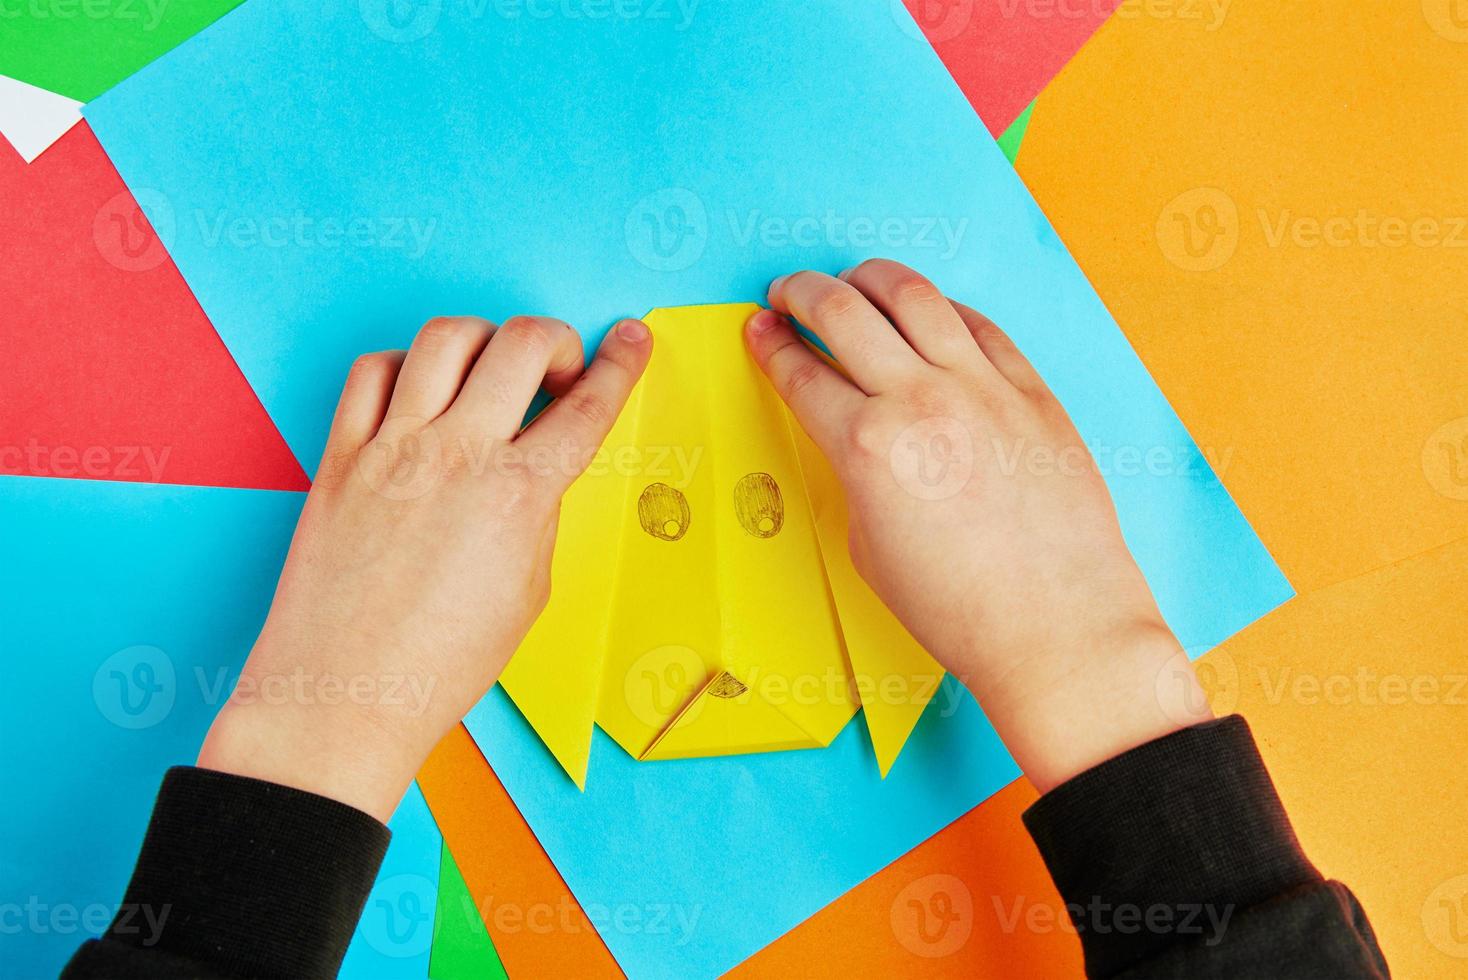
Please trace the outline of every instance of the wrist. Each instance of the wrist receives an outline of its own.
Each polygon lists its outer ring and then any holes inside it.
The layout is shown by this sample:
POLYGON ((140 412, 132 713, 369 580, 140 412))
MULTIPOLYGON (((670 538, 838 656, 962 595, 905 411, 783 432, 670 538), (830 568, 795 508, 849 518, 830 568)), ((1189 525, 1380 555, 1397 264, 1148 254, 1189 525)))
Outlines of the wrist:
POLYGON ((1213 716, 1181 645, 1159 617, 1146 618, 1069 639, 1056 638, 1044 648, 1020 659, 996 676, 970 685, 996 730, 1029 779, 1042 793, 1123 752, 1213 716))
POLYGON ((308 705, 255 702, 241 704, 230 700, 221 711, 210 728, 197 760, 200 767, 289 786, 348 804, 386 824, 432 746, 420 748, 355 704, 308 705))

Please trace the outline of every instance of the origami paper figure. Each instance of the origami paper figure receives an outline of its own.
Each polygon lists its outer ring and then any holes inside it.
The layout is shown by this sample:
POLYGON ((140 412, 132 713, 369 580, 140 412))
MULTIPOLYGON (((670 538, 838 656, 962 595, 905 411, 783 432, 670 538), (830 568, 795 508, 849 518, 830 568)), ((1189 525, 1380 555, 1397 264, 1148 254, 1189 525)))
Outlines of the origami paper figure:
POLYGON ((583 784, 594 721, 637 759, 654 760, 825 747, 863 707, 881 771, 885 775, 944 674, 854 572, 847 548, 844 504, 834 475, 742 347, 741 330, 756 305, 737 304, 653 311, 649 319, 658 339, 654 360, 598 460, 565 499, 555 561, 553 599, 505 673, 504 686, 574 779, 583 784))

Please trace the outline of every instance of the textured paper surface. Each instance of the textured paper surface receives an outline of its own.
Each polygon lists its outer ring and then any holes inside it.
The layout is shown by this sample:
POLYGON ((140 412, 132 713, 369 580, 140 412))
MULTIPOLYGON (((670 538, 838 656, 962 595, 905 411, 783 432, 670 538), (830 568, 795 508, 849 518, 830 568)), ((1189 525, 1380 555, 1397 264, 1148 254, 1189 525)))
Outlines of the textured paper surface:
POLYGON ((1121 4, 1123 0, 1092 0, 1086 3, 1040 2, 1033 0, 955 0, 946 3, 929 0, 904 0, 908 12, 950 71, 961 89, 996 138, 1007 129, 1061 68, 1121 4))
POLYGON ((506 980, 507 975, 478 910, 478 906, 445 842, 441 858, 437 908, 429 972, 430 980, 506 980))
POLYGON ((1220 20, 1116 16, 1042 95, 1019 161, 1021 173, 1194 435, 1223 464, 1220 476, 1302 593, 1468 534, 1468 204, 1464 197, 1468 102, 1468 31, 1453 25, 1448 2, 1322 6, 1234 3, 1220 20))
MULTIPOLYGON (((3 749, 9 804, 0 815, 0 864, 4 865, 3 901, 20 909, 35 908, 42 924, 76 922, 76 927, 26 928, 6 938, 6 968, 17 976, 55 976, 85 936, 104 930, 128 882, 163 773, 171 765, 192 765, 208 726, 227 697, 264 618, 303 497, 298 494, 151 486, 111 482, 0 477, 0 590, 6 597, 6 638, 18 654, 8 660, 3 749)), ((390 824, 394 840, 349 955, 345 977, 426 976, 440 837, 415 789, 390 824)))
POLYGON ((239 4, 241 0, 118 0, 108 2, 52 0, 13 0, 0 18, 0 73, 85 103, 125 77, 182 42, 239 4))
MULTIPOLYGON (((308 480, 171 262, 145 210, 168 229, 174 219, 155 195, 143 193, 144 208, 125 187, 86 125, 81 123, 29 167, 0 143, 0 251, 6 258, 7 275, 0 279, 0 303, 4 324, 0 376, 0 473, 104 480, 304 490, 308 480)), ((325 383, 340 391, 341 377, 325 383)))
POLYGON ((81 120, 81 103, 10 78, 0 74, 0 134, 28 164, 32 161, 81 120))

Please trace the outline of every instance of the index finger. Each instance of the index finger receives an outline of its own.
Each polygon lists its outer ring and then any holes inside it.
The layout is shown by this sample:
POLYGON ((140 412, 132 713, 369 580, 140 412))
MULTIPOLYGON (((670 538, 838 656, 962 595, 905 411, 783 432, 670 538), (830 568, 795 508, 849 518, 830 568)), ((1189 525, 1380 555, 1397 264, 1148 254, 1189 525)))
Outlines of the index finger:
POLYGON ((822 339, 857 385, 868 394, 877 394, 892 387, 927 365, 887 318, 855 287, 837 278, 817 272, 803 271, 776 280, 769 289, 769 305, 779 312, 793 317, 822 339))

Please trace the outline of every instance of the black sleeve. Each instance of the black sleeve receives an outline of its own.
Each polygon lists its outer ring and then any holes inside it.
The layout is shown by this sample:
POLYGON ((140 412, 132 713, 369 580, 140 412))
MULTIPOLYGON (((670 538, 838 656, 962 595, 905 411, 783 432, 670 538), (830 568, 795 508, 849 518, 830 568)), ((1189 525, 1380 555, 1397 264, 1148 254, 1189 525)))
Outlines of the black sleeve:
POLYGON ((63 970, 62 979, 156 980, 276 977, 298 979, 335 977, 386 850, 390 832, 375 819, 343 803, 268 782, 194 768, 174 768, 166 774, 133 876, 116 919, 101 938, 87 941, 63 970))
POLYGON ((1140 746, 1079 775, 1043 796, 1023 816, 1082 940, 1087 974, 1094 978, 1298 978, 1385 978, 1390 974, 1363 910, 1346 886, 1324 879, 1302 852, 1245 721, 1237 715, 1188 728, 1140 746))

